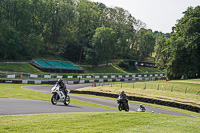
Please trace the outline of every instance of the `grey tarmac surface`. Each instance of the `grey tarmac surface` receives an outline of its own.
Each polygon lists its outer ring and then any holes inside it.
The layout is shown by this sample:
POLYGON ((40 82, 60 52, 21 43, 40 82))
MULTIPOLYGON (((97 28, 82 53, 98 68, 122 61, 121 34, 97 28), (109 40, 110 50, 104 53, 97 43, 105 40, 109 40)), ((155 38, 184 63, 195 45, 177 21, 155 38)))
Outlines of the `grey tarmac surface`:
MULTIPOLYGON (((83 96, 73 95, 69 93, 70 98, 82 101, 98 104, 106 106, 113 107, 117 108, 117 102, 112 100, 108 100, 97 98, 83 96)), ((160 113, 173 115, 184 116, 194 117, 192 116, 181 113, 176 112, 162 109, 149 106, 145 106, 146 110, 146 112, 149 112, 160 113)), ((26 89, 41 92, 49 94, 51 94, 51 88, 54 86, 52 85, 50 86, 26 86, 22 88, 26 89)), ((77 85, 67 85, 67 88, 70 90, 74 90, 80 88, 86 87, 92 85, 83 84, 79 84, 77 85)), ((139 105, 140 104, 137 104, 129 103, 130 111, 136 112, 135 111, 138 109, 139 105)), ((76 112, 76 110, 73 111, 76 112)))
POLYGON ((0 116, 9 115, 35 114, 48 113, 57 113, 76 112, 110 112, 114 110, 111 110, 99 108, 85 106, 77 105, 69 104, 71 105, 66 106, 62 103, 58 103, 57 105, 52 105, 50 101, 31 100, 27 99, 16 99, 4 98, 0 98, 0 116))

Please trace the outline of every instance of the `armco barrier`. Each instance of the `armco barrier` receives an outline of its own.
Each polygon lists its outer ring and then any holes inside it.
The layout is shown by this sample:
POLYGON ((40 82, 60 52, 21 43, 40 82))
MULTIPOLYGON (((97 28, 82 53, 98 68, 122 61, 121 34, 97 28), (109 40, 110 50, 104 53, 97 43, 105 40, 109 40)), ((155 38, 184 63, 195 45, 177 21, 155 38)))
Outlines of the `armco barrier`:
MULTIPOLYGON (((79 81, 80 80, 72 81, 68 81, 67 84, 77 84, 90 83, 111 82, 116 82, 131 81, 143 81, 158 80, 163 80, 166 78, 164 77, 155 77, 151 78, 136 78, 120 79, 94 79, 96 80, 92 79, 81 80, 79 81)), ((30 84, 54 84, 58 81, 56 80, 49 80, 51 81, 45 80, 0 80, 0 83, 15 83, 30 84)))
MULTIPOLYGON (((163 105, 167 106, 174 107, 187 110, 195 112, 200 113, 200 108, 195 106, 184 104, 178 103, 167 101, 166 101, 155 99, 146 98, 142 97, 132 96, 128 96, 129 101, 130 100, 144 102, 155 104, 163 105)), ((116 94, 106 93, 100 92, 84 91, 73 90, 69 91, 72 93, 81 94, 87 94, 101 96, 116 98, 120 95, 116 94)))
POLYGON ((21 84, 22 82, 22 80, 0 80, 0 83, 12 83, 21 84))
POLYGON ((152 77, 150 78, 132 78, 122 79, 124 78, 120 79, 94 79, 96 80, 92 79, 90 80, 88 79, 84 80, 80 80, 80 82, 78 81, 68 81, 67 85, 68 84, 72 84, 87 83, 93 83, 97 82, 95 83, 106 82, 116 82, 131 81, 144 81, 159 80, 165 80, 165 77, 152 77))
POLYGON ((53 78, 65 78, 72 79, 70 78, 91 79, 108 79, 125 78, 133 78, 138 77, 142 78, 151 77, 161 77, 166 76, 162 73, 156 74, 116 74, 114 75, 110 74, 112 75, 101 74, 103 75, 99 74, 95 75, 91 74, 90 76, 90 74, 86 75, 62 75, 64 76, 59 75, 55 75, 43 74, 45 75, 37 74, 26 74, 23 73, 19 74, 3 74, 5 75, 1 74, 0 77, 1 78, 22 78, 20 77, 27 78, 44 78, 48 79, 53 78))

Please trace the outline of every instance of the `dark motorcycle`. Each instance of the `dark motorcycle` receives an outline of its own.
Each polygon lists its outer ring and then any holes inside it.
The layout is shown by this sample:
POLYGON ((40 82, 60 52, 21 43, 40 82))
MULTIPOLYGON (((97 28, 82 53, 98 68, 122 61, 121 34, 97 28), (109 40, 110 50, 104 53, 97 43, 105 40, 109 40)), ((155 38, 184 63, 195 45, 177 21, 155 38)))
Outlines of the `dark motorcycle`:
POLYGON ((118 106, 119 111, 125 110, 127 113, 129 110, 128 99, 124 99, 120 97, 119 96, 117 100, 118 106))

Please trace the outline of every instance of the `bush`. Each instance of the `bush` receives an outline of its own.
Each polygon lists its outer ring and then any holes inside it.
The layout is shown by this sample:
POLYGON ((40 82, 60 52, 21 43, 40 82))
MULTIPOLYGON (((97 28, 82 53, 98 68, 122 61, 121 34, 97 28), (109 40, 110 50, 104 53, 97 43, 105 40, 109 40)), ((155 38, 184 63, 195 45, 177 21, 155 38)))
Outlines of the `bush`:
POLYGON ((129 64, 125 62, 122 60, 118 62, 118 66, 122 68, 127 69, 129 68, 129 64))

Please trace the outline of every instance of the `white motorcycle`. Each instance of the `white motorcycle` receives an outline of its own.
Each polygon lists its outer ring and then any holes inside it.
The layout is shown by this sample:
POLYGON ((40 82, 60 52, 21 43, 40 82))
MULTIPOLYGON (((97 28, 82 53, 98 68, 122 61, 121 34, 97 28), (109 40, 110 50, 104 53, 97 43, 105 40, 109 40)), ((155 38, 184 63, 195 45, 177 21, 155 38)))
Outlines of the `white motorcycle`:
POLYGON ((65 95, 61 89, 60 90, 60 85, 56 84, 51 90, 52 93, 51 102, 54 106, 55 104, 56 106, 57 102, 62 102, 66 105, 69 105, 70 101, 70 98, 68 94, 70 92, 67 88, 67 96, 65 96, 65 95))
POLYGON ((143 108, 138 108, 136 112, 145 112, 147 110, 143 108))

